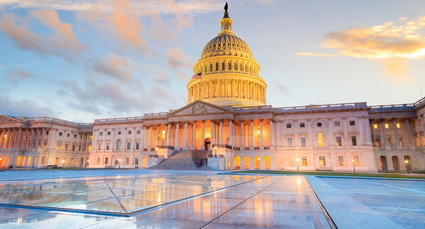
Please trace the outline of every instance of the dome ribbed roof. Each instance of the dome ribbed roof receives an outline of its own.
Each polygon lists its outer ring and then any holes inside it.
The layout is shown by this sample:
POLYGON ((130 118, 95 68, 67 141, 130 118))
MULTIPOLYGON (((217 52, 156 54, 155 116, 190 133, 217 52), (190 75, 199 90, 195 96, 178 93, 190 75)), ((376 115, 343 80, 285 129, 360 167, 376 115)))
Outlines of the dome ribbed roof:
POLYGON ((236 36, 227 34, 219 34, 218 36, 209 41, 205 47, 202 52, 201 59, 217 56, 238 56, 253 59, 251 50, 247 44, 243 40, 236 36))

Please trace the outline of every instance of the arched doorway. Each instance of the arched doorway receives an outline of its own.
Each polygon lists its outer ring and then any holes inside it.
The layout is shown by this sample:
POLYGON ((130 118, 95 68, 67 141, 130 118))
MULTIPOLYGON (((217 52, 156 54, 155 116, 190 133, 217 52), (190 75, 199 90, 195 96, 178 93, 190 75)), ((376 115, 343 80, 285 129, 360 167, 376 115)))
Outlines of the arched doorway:
POLYGON ((255 169, 258 170, 260 169, 261 160, 259 156, 255 156, 254 165, 255 169))
POLYGON ((388 171, 388 165, 386 156, 381 156, 380 159, 380 164, 382 171, 388 171))
POLYGON ((240 170, 240 156, 235 156, 234 161, 234 168, 238 170, 239 168, 240 170))
POLYGON ((397 156, 393 156, 392 159, 392 164, 395 172, 399 172, 399 161, 397 156))
POLYGON ((249 156, 245 156, 244 161, 244 168, 248 170, 250 169, 250 157, 249 156))
POLYGON ((0 157, 0 169, 4 169, 8 167, 9 162, 9 158, 5 156, 1 156, 3 157, 0 157))
POLYGON ((404 161, 406 169, 407 170, 411 170, 412 166, 411 163, 413 162, 410 160, 410 156, 406 156, 404 157, 404 161))
POLYGON ((266 170, 270 170, 270 156, 265 156, 264 160, 265 164, 265 168, 266 170))
POLYGON ((204 140, 204 144, 205 150, 209 150, 211 146, 211 143, 210 138, 207 138, 204 140))

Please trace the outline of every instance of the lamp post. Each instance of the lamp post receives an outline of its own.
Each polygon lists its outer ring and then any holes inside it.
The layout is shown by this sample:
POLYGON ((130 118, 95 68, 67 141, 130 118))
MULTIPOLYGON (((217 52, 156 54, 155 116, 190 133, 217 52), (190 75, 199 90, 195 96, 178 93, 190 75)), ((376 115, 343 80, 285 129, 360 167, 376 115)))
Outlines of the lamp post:
POLYGON ((353 166, 353 172, 356 173, 355 168, 355 160, 354 159, 352 160, 353 166))
POLYGON ((299 172, 299 159, 297 157, 296 161, 297 167, 297 172, 299 172))
POLYGON ((158 158, 157 151, 158 153, 158 147, 155 148, 155 154, 156 152, 155 157, 156 158, 158 158))
POLYGON ((65 162, 65 160, 62 160, 62 168, 64 168, 65 162))
POLYGON ((215 152, 214 157, 217 157, 217 146, 214 147, 215 152))
POLYGON ((408 175, 409 173, 409 161, 407 160, 405 160, 405 164, 407 172, 408 175))
POLYGON ((87 159, 86 166, 87 168, 89 165, 90 159, 87 159))

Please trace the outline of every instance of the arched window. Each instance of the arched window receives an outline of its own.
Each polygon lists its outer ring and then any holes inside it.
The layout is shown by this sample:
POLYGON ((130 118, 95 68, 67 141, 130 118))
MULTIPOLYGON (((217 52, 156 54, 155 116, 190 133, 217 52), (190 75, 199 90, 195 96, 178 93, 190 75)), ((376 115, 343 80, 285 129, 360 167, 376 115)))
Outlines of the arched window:
POLYGON ((236 62, 234 65, 234 70, 237 71, 238 71, 238 64, 236 62))
POLYGON ((131 148, 131 143, 129 142, 127 142, 127 150, 130 150, 131 148))
POLYGON ((319 147, 323 147, 325 145, 324 142, 324 137, 323 133, 318 133, 317 138, 317 142, 319 147))
POLYGON ((139 150, 140 146, 140 143, 138 142, 136 142, 136 150, 139 150))
POLYGON ((117 140, 116 143, 116 150, 120 150, 120 146, 121 140, 117 140))
POLYGON ((232 70, 232 65, 229 61, 228 66, 228 70, 232 70))

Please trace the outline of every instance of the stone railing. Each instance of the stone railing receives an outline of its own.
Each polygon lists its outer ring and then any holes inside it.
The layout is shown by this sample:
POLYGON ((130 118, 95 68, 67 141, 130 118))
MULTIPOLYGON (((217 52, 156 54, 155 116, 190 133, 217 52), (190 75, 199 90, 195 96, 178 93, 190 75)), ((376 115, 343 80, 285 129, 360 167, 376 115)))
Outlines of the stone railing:
POLYGON ((360 102, 356 103, 348 103, 332 104, 316 105, 298 106, 288 107, 284 107, 274 108, 274 112, 275 111, 279 113, 288 112, 311 111, 323 110, 338 109, 345 109, 362 108, 366 108, 368 107, 366 102, 360 102))
POLYGON ((54 118, 46 117, 38 117, 34 118, 28 118, 28 121, 33 122, 49 122, 51 123, 65 125, 77 127, 90 127, 94 124, 92 123, 79 123, 68 121, 63 120, 54 118))

